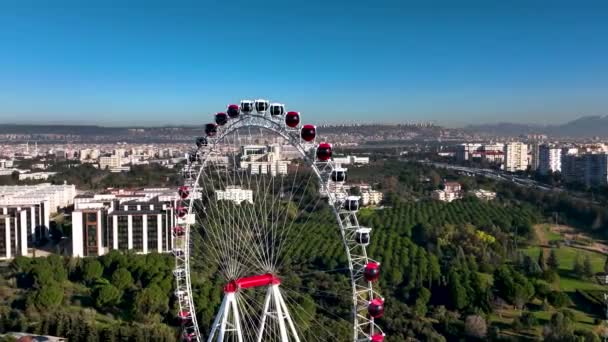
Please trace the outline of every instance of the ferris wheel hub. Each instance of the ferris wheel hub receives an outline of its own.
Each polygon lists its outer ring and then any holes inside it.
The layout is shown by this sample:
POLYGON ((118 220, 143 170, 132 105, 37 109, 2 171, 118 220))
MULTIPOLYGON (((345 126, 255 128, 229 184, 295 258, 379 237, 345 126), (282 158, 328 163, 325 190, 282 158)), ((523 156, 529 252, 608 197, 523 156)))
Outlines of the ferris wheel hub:
POLYGON ((274 285, 281 285, 281 280, 277 277, 270 273, 245 277, 239 278, 230 282, 224 286, 224 293, 232 293, 236 292, 241 289, 245 289, 259 287, 264 287, 274 285))

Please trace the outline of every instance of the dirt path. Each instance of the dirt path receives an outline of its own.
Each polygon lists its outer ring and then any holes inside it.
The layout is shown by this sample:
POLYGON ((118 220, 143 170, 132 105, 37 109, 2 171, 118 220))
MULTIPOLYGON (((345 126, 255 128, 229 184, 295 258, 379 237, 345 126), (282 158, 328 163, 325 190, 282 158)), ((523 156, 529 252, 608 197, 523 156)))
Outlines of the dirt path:
POLYGON ((538 224, 534 226, 535 235, 537 236, 538 245, 544 247, 546 250, 549 246, 548 239, 546 235, 545 229, 545 224, 538 224))

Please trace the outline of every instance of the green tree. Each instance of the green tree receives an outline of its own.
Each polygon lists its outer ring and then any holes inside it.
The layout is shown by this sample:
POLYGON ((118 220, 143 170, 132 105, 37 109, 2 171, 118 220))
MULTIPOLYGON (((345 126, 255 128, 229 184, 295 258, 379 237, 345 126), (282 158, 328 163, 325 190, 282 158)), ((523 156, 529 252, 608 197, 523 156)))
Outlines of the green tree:
POLYGON ((420 317, 424 317, 426 315, 428 308, 427 309, 428 300, 429 302, 431 296, 431 292, 427 289, 423 287, 418 291, 418 295, 417 298, 415 302, 415 311, 419 318, 420 317))
POLYGON ((590 258, 591 257, 587 256, 584 258, 583 265, 583 273, 584 277, 589 278, 591 278, 594 274, 590 258))
POLYGON ((578 277, 585 277, 584 265, 582 261, 581 263, 580 257, 577 255, 574 262, 573 271, 578 277))
POLYGON ((118 268, 112 275, 111 282, 118 290, 123 291, 133 285, 133 278, 130 272, 125 268, 118 268))
POLYGON ((561 312, 556 312, 551 318, 550 322, 546 325, 543 333, 544 341, 552 342, 563 341, 570 341, 574 340, 573 332, 574 330, 574 325, 571 319, 565 315, 561 312))
POLYGON ((547 265, 551 270, 556 271, 559 269, 559 262, 556 254, 555 249, 552 248, 550 252, 549 256, 547 260, 547 265))
POLYGON ((62 303, 64 295, 64 291, 59 285, 54 283, 49 283, 39 289, 34 293, 34 305, 41 310, 48 309, 56 308, 62 303))
POLYGON ((547 269, 547 265, 545 259, 544 253, 544 249, 542 248, 540 248, 540 250, 537 262, 538 265, 543 272, 547 269))
POLYGON ((108 307, 112 307, 118 305, 120 301, 121 295, 121 291, 111 284, 107 284, 99 287, 96 292, 95 301, 96 307, 100 309, 107 309, 108 307))
POLYGON ((159 287, 155 285, 151 285, 150 287, 146 288, 141 291, 136 295, 133 308, 134 312, 137 317, 144 318, 154 313, 165 314, 168 310, 168 297, 162 291, 159 287))
POLYGON ((91 283, 98 279, 102 277, 103 271, 103 267, 100 262, 94 259, 85 259, 83 270, 83 280, 88 283, 91 283))

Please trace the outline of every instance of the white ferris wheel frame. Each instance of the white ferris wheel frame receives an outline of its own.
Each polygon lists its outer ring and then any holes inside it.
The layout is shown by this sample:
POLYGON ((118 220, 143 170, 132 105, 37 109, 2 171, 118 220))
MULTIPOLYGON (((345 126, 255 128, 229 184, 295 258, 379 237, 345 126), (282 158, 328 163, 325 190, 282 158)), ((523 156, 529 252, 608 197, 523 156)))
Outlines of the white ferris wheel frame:
MULTIPOLYGON (((352 290, 352 321, 353 325, 352 342, 370 341, 374 335, 383 334, 381 329, 367 313, 369 302, 376 298, 383 298, 373 289, 373 282, 366 280, 363 273, 367 264, 374 261, 367 256, 366 244, 357 243, 354 236, 360 227, 355 211, 345 210, 343 204, 347 197, 347 192, 338 186, 330 187, 332 170, 340 169, 340 165, 331 160, 327 161, 318 161, 314 155, 316 144, 303 141, 299 135, 301 124, 294 128, 288 127, 284 122, 284 115, 273 116, 269 114, 241 113, 239 117, 231 119, 224 126, 217 126, 218 131, 216 136, 208 138, 208 145, 197 147, 195 161, 189 161, 184 173, 185 184, 190 190, 190 196, 198 193, 198 185, 210 151, 214 151, 224 137, 241 128, 259 128, 268 130, 281 137, 299 152, 306 164, 312 169, 328 199, 329 204, 338 222, 344 248, 347 258, 352 290)), ((172 236, 175 255, 176 298, 179 304, 179 317, 182 321, 183 331, 190 341, 202 342, 204 340, 198 326, 193 299, 190 275, 190 228, 195 222, 193 211, 194 199, 188 199, 188 212, 184 219, 177 219, 177 225, 184 228, 184 234, 180 236, 172 236)), ((222 324, 217 322, 222 310, 235 308, 233 295, 226 294, 207 341, 213 338, 216 328, 222 328, 222 324)), ((270 286, 265 300, 276 301, 278 312, 284 307, 284 303, 276 286, 270 286)), ((292 341, 283 337, 282 342, 292 341)), ((264 318, 268 314, 264 311, 264 318)), ((290 317, 287 322, 292 322, 290 317)))

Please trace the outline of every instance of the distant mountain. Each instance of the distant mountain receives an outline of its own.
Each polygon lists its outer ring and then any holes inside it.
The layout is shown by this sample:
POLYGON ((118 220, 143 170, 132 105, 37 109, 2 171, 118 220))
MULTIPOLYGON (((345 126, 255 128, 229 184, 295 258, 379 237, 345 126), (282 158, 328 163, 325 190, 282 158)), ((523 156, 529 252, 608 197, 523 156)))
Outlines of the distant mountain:
POLYGON ((559 125, 533 125, 525 124, 505 123, 474 125, 469 125, 464 129, 471 132, 484 133, 500 136, 514 136, 533 133, 546 134, 550 136, 561 137, 577 137, 577 138, 598 136, 603 137, 608 137, 608 115, 603 116, 587 116, 559 125))

